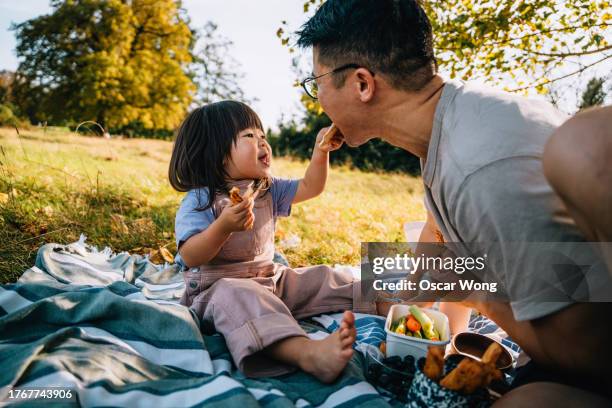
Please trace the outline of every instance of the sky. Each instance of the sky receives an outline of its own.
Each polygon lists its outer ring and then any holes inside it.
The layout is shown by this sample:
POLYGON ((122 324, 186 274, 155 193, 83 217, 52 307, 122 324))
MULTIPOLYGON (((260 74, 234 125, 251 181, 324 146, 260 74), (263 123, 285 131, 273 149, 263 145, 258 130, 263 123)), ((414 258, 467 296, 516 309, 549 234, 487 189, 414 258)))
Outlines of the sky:
POLYGON ((208 20, 217 23, 219 33, 235 43, 229 53, 241 64, 241 69, 245 76, 241 83, 246 96, 251 100, 256 99, 252 104, 256 112, 260 115, 265 127, 275 128, 282 116, 286 118, 299 112, 299 103, 300 93, 298 88, 294 87, 296 76, 291 67, 292 56, 286 46, 282 46, 275 33, 284 19, 293 27, 299 27, 305 20, 302 0, 267 0, 263 1, 243 0, 183 0, 183 4, 188 12, 194 27, 202 27, 208 20))
MULTIPOLYGON (((204 26, 207 21, 212 21, 218 24, 218 33, 234 42, 229 54, 240 64, 240 70, 245 76, 239 83, 247 98, 252 101, 252 106, 261 117, 265 127, 276 129, 278 122, 300 114, 299 89, 293 86, 296 76, 291 63, 292 57, 287 48, 282 46, 275 33, 285 19, 291 29, 297 29, 308 18, 303 12, 303 0, 267 0, 263 1, 243 0, 182 0, 192 21, 192 26, 198 28, 204 26)), ((0 69, 16 70, 18 62, 14 52, 15 43, 14 32, 9 30, 11 23, 19 23, 34 17, 50 12, 49 0, 0 0, 0 69)), ((560 107, 568 113, 576 109, 576 91, 566 93, 560 107)), ((612 63, 598 68, 596 74, 609 76, 612 71, 612 63)), ((302 54, 302 61, 309 65, 309 50, 302 54)), ((611 91, 606 102, 610 103, 611 91)), ((310 66, 304 68, 310 71, 310 66)), ((558 84, 563 89, 564 84, 558 84)))

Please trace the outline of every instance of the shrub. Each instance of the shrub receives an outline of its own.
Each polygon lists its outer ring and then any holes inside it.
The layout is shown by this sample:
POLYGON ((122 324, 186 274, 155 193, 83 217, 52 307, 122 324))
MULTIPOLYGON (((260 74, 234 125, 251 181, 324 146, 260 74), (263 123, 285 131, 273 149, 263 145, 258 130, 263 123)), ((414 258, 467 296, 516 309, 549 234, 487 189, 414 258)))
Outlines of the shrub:
MULTIPOLYGON (((402 149, 393 146, 378 139, 375 139, 357 148, 351 148, 345 145, 330 155, 330 162, 334 164, 347 164, 359 169, 370 171, 374 170, 397 171, 415 175, 420 174, 420 164, 418 158, 402 149)), ((303 126, 299 127, 294 121, 280 125, 279 134, 270 134, 269 138, 274 154, 278 156, 291 156, 303 159, 309 159, 311 155, 318 131, 322 128, 331 124, 330 119, 325 115, 317 115, 308 113, 303 126)))
POLYGON ((8 105, 4 104, 0 104, 0 126, 18 126, 19 122, 18 118, 14 115, 13 111, 8 105))

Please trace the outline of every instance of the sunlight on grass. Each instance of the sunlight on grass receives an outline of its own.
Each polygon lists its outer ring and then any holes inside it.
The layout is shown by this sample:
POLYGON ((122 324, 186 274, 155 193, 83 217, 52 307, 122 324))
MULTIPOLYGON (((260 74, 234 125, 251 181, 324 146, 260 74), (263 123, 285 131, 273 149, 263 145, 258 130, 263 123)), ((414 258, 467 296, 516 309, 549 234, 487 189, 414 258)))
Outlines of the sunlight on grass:
MULTIPOLYGON (((33 264, 37 248, 48 242, 69 243, 85 232, 90 242, 101 247, 109 245, 115 251, 145 252, 163 245, 174 252, 174 214, 183 195, 172 190, 167 180, 167 167, 172 146, 170 142, 145 139, 107 139, 74 135, 63 129, 55 129, 22 131, 19 139, 14 129, 0 127, 0 282, 14 281, 24 270, 33 264)), ((323 263, 358 264, 361 241, 402 241, 402 223, 425 219, 420 178, 406 175, 367 173, 343 167, 331 169, 326 191, 316 199, 294 206, 291 217, 279 220, 276 234, 278 249, 285 254, 294 267, 323 263)), ((273 173, 280 177, 302 177, 308 163, 286 158, 274 158, 273 173)))

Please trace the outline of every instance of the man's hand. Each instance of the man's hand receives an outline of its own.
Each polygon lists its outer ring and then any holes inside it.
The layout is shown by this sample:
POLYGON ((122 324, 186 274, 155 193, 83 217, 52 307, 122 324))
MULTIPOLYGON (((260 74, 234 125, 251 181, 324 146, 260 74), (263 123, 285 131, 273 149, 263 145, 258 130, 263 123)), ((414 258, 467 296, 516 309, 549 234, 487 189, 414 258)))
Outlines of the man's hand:
POLYGON ((252 228, 254 223, 254 217, 253 208, 254 202, 253 198, 248 198, 235 205, 227 205, 223 210, 218 220, 222 229, 229 233, 247 230, 252 228))

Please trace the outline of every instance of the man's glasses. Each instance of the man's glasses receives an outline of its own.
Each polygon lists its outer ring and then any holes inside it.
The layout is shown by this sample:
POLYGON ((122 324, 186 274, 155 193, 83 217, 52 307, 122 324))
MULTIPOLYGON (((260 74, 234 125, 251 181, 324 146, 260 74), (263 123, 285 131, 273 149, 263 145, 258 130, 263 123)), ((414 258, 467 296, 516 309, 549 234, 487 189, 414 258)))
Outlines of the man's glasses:
POLYGON ((357 64, 346 64, 326 73, 316 76, 312 76, 305 79, 300 83, 307 95, 316 100, 318 96, 318 88, 316 80, 327 75, 334 74, 342 71, 348 69, 356 68, 360 68, 361 66, 357 64))

